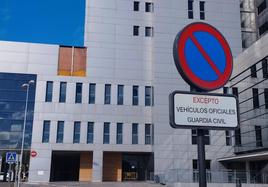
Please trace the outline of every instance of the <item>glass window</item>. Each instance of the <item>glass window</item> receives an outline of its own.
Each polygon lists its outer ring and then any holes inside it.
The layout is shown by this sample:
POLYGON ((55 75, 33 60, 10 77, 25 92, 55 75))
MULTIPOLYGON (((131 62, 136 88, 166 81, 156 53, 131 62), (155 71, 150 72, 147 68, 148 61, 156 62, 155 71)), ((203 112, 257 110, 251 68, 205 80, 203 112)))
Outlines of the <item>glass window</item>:
POLYGON ((237 146, 241 146, 241 132, 240 128, 239 128, 235 130, 235 145, 237 146))
POLYGON ((132 102, 133 105, 138 105, 139 101, 138 95, 139 93, 139 87, 137 86, 133 86, 132 93, 133 93, 132 102))
POLYGON ((152 141, 152 133, 151 124, 145 124, 145 144, 150 144, 152 143, 151 139, 152 141))
POLYGON ((110 142, 110 123, 109 122, 105 122, 104 124, 103 139, 103 144, 109 144, 110 142))
POLYGON ((151 106, 152 94, 152 87, 150 86, 146 86, 145 89, 145 106, 151 106))
POLYGON ((257 11, 258 15, 262 13, 267 7, 266 2, 266 0, 263 0, 262 3, 261 2, 257 8, 257 11))
POLYGON ((261 126, 255 126, 255 131, 256 143, 256 147, 262 147, 263 146, 262 139, 262 131, 261 126))
POLYGON ((88 122, 87 133, 87 142, 88 144, 92 144, 93 143, 94 135, 94 122, 88 122))
POLYGON ((89 86, 89 104, 95 104, 95 99, 96 85, 95 83, 90 83, 89 86))
POLYGON ((119 105, 123 105, 123 103, 124 99, 123 101, 124 97, 123 98, 124 94, 124 86, 122 85, 118 85, 117 101, 118 106, 119 105))
POLYGON ((133 26, 133 36, 138 36, 139 34, 139 26, 133 26))
POLYGON ((42 142, 44 143, 48 143, 49 142, 50 128, 50 121, 44 121, 43 124, 43 131, 42 142))
POLYGON ((200 18, 201 20, 205 20, 205 2, 204 1, 200 1, 199 3, 200 13, 200 18))
POLYGON ((109 84, 105 84, 105 93, 104 104, 110 104, 111 102, 111 85, 109 84))
POLYGON ((236 96, 237 96, 237 99, 239 97, 238 88, 236 87, 232 87, 232 94, 236 96))
MULTIPOLYGON (((204 141, 205 145, 210 145, 210 137, 209 130, 204 130, 204 141)), ((197 130, 193 129, 192 132, 192 143, 193 145, 197 144, 197 130)))
POLYGON ((116 143, 118 144, 122 144, 123 142, 123 123, 117 123, 117 128, 116 143))
POLYGON ((226 146, 231 146, 232 144, 231 131, 225 131, 226 141, 226 146))
POLYGON ((82 83, 76 83, 76 90, 75 99, 75 103, 82 103, 82 83))
POLYGON ((267 59, 264 59, 262 62, 262 66, 263 78, 268 78, 268 68, 267 59))
POLYGON ((57 126, 57 132, 56 143, 63 143, 64 131, 64 121, 58 121, 57 126))
POLYGON ((265 105, 265 109, 268 109, 268 88, 265 88, 264 91, 264 99, 265 105))
POLYGON ((146 2, 145 5, 145 12, 154 12, 154 4, 151 2, 146 2))
POLYGON ((67 83, 65 82, 60 82, 60 87, 59 102, 61 103, 65 103, 66 101, 66 91, 67 83))
POLYGON ((47 81, 46 86, 46 95, 45 102, 52 102, 53 87, 53 82, 51 81, 47 81))
MULTIPOLYGON (((199 166, 199 164, 198 160, 194 159, 192 163, 193 165, 193 180, 194 182, 198 182, 199 176, 199 171, 198 173, 199 168, 198 164, 199 166)), ((206 174, 207 182, 211 182, 211 160, 205 160, 206 174)))
POLYGON ((148 37, 152 37, 153 35, 153 31, 154 31, 153 27, 145 27, 145 36, 148 37))
POLYGON ((193 19, 193 0, 188 0, 188 17, 189 19, 193 19))
POLYGON ((258 89, 256 88, 252 88, 253 98, 253 107, 254 109, 259 108, 259 98, 258 89))
POLYGON ((133 11, 139 11, 139 3, 141 2, 135 1, 134 2, 133 7, 133 11))
POLYGON ((74 126, 73 139, 73 143, 80 143, 80 128, 81 122, 77 121, 75 123, 74 121, 74 126))
POLYGON ((251 75, 251 77, 256 78, 257 78, 257 74, 256 65, 257 64, 253 65, 250 67, 251 75))
POLYGON ((223 92, 224 94, 228 94, 228 92, 229 88, 227 87, 223 87, 223 92))
POLYGON ((132 144, 138 144, 138 124, 137 123, 133 123, 132 126, 132 144))
POLYGON ((267 32, 268 28, 268 21, 266 21, 266 22, 262 24, 259 28, 259 34, 260 36, 267 32))

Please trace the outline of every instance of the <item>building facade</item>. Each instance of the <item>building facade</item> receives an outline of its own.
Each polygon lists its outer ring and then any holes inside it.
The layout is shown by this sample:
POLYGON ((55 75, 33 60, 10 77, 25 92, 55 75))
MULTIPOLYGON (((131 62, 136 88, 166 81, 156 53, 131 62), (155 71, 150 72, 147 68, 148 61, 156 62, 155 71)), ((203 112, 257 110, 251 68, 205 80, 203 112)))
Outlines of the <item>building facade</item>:
MULTIPOLYGON (((84 43, 85 47, 64 46, 41 44, 10 42, 0 42, 0 71, 4 73, 19 73, 36 75, 36 87, 31 149, 37 152, 36 156, 30 158, 29 175, 29 182, 68 181, 102 181, 147 180, 150 176, 166 173, 176 169, 181 172, 197 170, 197 160, 196 133, 194 130, 172 129, 169 124, 169 94, 175 90, 190 91, 190 87, 182 80, 175 67, 173 59, 173 44, 176 34, 187 24, 197 21, 204 21, 214 26, 221 31, 229 43, 234 57, 242 51, 241 43, 240 12, 239 2, 231 0, 219 1, 166 0, 162 1, 157 0, 151 1, 142 0, 138 1, 120 0, 87 0, 86 5, 86 17, 84 43)), ((218 162, 217 158, 223 157, 232 147, 225 142, 225 131, 209 131, 206 136, 207 140, 206 152, 207 162, 207 169, 216 170, 225 169, 225 165, 218 162)))

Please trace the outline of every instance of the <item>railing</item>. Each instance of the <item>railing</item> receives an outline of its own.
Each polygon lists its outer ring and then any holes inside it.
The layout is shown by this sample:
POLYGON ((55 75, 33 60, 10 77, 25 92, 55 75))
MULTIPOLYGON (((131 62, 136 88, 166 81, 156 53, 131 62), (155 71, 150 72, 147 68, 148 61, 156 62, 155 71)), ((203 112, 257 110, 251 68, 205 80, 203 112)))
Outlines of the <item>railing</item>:
MULTIPOLYGON (((264 184, 268 184, 268 173, 257 173, 253 171, 249 172, 243 171, 237 171, 229 170, 217 171, 207 170, 206 177, 207 175, 207 182, 210 183, 237 183, 238 181, 242 183, 264 184)), ((156 174, 150 174, 150 178, 156 182, 165 184, 168 183, 197 183, 198 181, 199 176, 198 174, 198 170, 190 170, 176 169, 172 169, 164 173, 155 175, 156 174)))

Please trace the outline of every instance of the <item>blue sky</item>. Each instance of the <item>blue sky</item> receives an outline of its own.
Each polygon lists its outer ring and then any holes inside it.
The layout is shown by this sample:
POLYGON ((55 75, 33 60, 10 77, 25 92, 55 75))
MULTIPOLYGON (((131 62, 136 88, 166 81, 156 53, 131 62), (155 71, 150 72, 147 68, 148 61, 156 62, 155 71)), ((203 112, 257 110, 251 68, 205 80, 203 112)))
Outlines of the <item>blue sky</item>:
POLYGON ((0 40, 11 41, 31 42, 36 43, 54 44, 70 46, 84 46, 84 34, 85 12, 85 0, 0 0, 0 40))

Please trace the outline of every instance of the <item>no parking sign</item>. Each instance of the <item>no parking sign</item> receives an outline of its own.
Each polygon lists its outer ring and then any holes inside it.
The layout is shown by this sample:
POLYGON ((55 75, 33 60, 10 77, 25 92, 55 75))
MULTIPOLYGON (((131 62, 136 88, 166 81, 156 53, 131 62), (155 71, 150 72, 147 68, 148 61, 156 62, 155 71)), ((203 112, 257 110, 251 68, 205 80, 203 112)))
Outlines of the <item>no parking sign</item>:
POLYGON ((174 43, 173 54, 176 66, 181 75, 186 82, 198 89, 209 91, 217 89, 223 87, 229 79, 231 75, 233 66, 232 55, 230 48, 227 42, 224 37, 217 29, 210 25, 205 23, 197 22, 188 25, 178 34, 176 38, 174 43))

